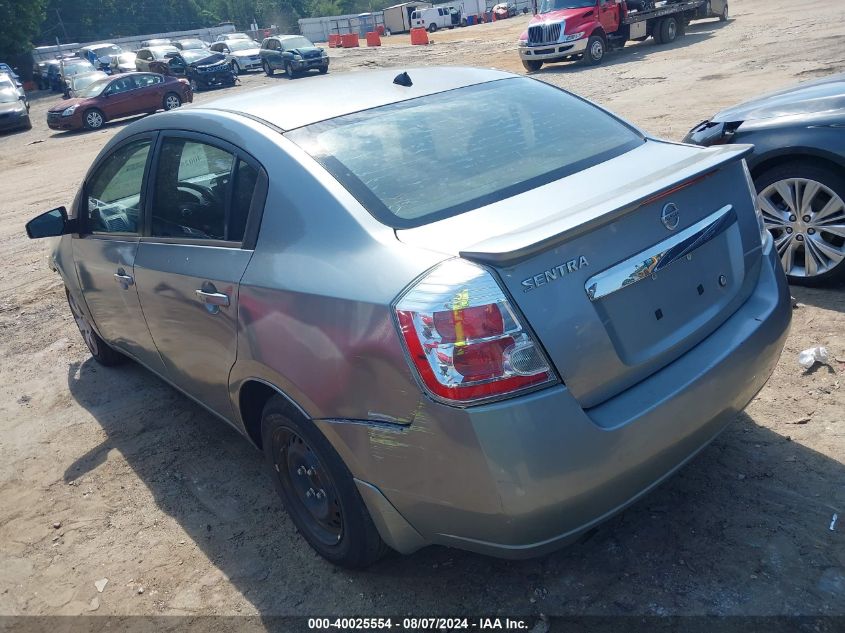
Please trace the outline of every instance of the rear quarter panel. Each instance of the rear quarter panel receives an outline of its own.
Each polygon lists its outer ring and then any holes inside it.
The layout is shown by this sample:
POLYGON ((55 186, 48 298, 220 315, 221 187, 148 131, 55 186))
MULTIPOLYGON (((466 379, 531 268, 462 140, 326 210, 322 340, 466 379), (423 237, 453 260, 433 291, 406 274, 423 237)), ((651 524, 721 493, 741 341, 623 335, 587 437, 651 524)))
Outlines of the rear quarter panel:
POLYGON ((240 386, 249 378, 259 378, 278 387, 312 418, 329 417, 378 420, 405 423, 412 421, 423 395, 410 371, 392 314, 391 302, 418 276, 443 259, 443 255, 400 244, 393 230, 375 221, 356 200, 295 144, 277 135, 271 154, 255 154, 269 172, 269 190, 255 253, 242 280, 239 295, 238 359, 230 377, 232 396, 237 405, 240 386))

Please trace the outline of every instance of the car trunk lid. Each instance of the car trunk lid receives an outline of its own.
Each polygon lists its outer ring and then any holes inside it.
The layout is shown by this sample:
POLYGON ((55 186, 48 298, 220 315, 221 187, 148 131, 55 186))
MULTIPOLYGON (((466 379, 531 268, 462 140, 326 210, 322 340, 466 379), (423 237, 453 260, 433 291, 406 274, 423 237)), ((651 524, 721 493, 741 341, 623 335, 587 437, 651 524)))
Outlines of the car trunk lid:
POLYGON ((533 329, 568 388, 584 408, 595 406, 663 367, 706 337, 743 303, 750 294, 759 269, 760 237, 741 160, 752 148, 737 146, 702 149, 650 140, 641 147, 592 168, 503 201, 421 227, 396 231, 400 241, 464 257, 494 269, 533 329))

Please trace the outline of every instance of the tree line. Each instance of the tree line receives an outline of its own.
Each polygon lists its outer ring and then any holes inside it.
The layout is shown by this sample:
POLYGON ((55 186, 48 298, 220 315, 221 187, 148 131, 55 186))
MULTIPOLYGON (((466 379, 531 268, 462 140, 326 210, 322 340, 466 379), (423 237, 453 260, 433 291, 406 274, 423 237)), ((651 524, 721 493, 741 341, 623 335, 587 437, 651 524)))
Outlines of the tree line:
POLYGON ((296 32, 296 22, 299 18, 344 14, 351 14, 382 9, 396 0, 37 0, 0 0, 0 61, 10 60, 9 63, 27 56, 33 46, 54 44, 58 37, 61 43, 84 42, 150 33, 185 30, 212 26, 225 22, 233 22, 238 29, 246 29, 255 21, 261 28, 274 24, 289 32, 296 32))

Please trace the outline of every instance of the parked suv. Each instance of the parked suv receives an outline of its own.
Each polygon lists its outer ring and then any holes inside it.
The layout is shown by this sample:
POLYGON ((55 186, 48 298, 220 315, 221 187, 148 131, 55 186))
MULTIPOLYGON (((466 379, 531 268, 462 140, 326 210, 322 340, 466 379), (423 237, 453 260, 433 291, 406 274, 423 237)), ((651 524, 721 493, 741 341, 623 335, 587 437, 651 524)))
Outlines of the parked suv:
POLYGON ((419 68, 338 75, 321 81, 269 88, 138 120, 114 135, 91 167, 71 210, 53 209, 27 223, 29 237, 61 236, 51 258, 64 282, 71 312, 94 358, 106 366, 134 358, 235 428, 264 452, 270 474, 297 529, 318 552, 337 564, 364 567, 391 547, 406 554, 432 542, 515 559, 542 554, 571 541, 652 489, 708 444, 760 390, 778 361, 792 316, 788 288, 772 239, 761 222, 745 162, 752 146, 699 147, 656 140, 588 102, 543 82, 493 70, 419 68))
POLYGON ((263 41, 259 52, 263 69, 267 76, 272 76, 277 69, 283 70, 288 78, 292 79, 309 70, 316 69, 321 74, 328 73, 329 59, 325 50, 316 46, 303 36, 293 35, 281 35, 267 38, 263 41))
POLYGON ((227 60, 225 56, 207 49, 200 50, 187 50, 174 53, 167 53, 165 60, 152 62, 150 66, 151 70, 165 75, 171 75, 187 78, 193 91, 218 87, 233 86, 236 82, 236 76, 231 65, 227 60))

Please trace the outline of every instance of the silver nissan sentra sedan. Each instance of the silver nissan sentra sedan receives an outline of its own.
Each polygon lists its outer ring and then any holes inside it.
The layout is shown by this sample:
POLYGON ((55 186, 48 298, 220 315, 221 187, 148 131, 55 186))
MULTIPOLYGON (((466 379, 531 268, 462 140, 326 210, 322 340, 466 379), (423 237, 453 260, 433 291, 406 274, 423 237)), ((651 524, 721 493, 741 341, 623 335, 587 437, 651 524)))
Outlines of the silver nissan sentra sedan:
POLYGON ((210 104, 146 117, 117 132, 93 164, 72 206, 47 212, 27 224, 29 237, 62 236, 51 258, 66 286, 70 309, 94 358, 106 366, 133 358, 243 433, 265 453, 271 475, 292 519, 310 545, 333 563, 358 567, 372 563, 389 548, 408 554, 432 542, 511 559, 539 555, 565 544, 651 490, 709 443, 764 385, 781 353, 791 315, 786 279, 758 213, 744 159, 751 146, 701 148, 656 140, 587 101, 539 81, 496 71, 464 68, 424 68, 347 74, 224 98, 210 104))

